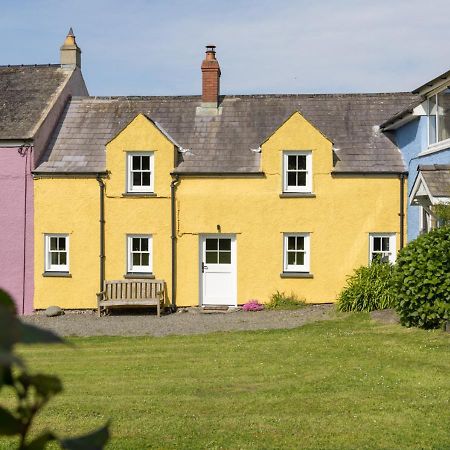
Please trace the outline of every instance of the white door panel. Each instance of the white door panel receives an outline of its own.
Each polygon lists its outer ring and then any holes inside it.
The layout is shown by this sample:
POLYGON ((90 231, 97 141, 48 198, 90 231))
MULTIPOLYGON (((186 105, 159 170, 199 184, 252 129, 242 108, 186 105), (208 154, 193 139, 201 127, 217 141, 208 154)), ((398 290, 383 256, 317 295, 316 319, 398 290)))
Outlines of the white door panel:
POLYGON ((222 305, 237 306, 236 289, 236 240, 235 236, 225 235, 206 235, 200 237, 200 245, 201 293, 201 303, 204 305, 222 305))

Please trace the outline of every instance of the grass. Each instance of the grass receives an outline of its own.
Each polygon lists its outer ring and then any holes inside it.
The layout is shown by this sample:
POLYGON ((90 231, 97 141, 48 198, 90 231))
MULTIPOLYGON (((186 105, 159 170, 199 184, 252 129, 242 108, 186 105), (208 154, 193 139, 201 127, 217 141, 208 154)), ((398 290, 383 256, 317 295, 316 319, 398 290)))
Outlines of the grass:
MULTIPOLYGON (((66 391, 50 403, 36 424, 40 430, 48 425, 66 436, 91 429, 111 418, 112 440, 108 449, 172 448, 187 449, 295 449, 450 449, 450 334, 372 323, 366 313, 355 313, 338 320, 311 324, 297 329, 156 338, 72 338, 77 348, 41 346, 21 349, 31 368, 57 374, 64 380, 66 391)), ((12 440, 0 440, 0 448, 11 448, 12 440)))
POLYGON ((276 291, 271 297, 269 302, 265 306, 266 309, 275 310, 292 310, 302 308, 306 306, 306 303, 304 299, 299 299, 295 292, 288 295, 283 292, 276 291))

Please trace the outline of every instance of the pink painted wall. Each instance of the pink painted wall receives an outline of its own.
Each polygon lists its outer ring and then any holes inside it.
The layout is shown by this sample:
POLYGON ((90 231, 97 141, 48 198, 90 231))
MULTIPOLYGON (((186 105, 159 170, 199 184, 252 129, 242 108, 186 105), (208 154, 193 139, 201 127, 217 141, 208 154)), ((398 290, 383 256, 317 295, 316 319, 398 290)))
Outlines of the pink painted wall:
POLYGON ((0 266, 0 287, 9 292, 15 300, 19 314, 30 314, 33 310, 33 293, 34 289, 33 272, 33 188, 31 171, 32 167, 32 148, 28 149, 24 155, 19 154, 18 147, 6 148, 0 146, 0 266))

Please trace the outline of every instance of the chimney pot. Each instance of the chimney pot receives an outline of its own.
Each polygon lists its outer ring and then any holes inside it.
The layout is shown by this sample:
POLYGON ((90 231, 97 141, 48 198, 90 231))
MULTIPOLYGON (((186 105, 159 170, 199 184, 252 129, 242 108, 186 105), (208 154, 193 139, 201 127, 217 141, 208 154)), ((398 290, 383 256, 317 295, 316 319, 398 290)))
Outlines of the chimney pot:
POLYGON ((60 49, 60 62, 61 66, 66 67, 76 67, 81 68, 81 51, 76 42, 75 36, 71 27, 68 33, 63 44, 60 49))
POLYGON ((219 64, 215 56, 215 45, 206 45, 206 55, 201 67, 202 73, 202 107, 208 107, 217 108, 220 94, 220 79, 221 73, 219 64))

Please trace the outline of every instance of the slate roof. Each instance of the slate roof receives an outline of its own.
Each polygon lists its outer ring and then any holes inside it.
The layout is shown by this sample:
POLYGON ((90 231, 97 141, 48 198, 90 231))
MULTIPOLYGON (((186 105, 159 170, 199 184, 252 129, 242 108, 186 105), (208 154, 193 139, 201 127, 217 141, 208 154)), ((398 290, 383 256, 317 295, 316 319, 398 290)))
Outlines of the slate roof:
POLYGON ((48 107, 52 104, 66 80, 70 77, 72 70, 63 69, 57 65, 0 66, 0 139, 32 139, 36 127, 45 114, 48 107))
POLYGON ((422 175, 430 193, 434 197, 450 197, 450 165, 436 164, 432 165, 420 165, 418 169, 422 175))
POLYGON ((182 173, 247 173, 260 171, 260 153, 252 152, 289 117, 297 110, 333 142, 335 147, 335 172, 404 172, 405 168, 401 154, 394 144, 390 133, 381 133, 379 124, 418 98, 411 93, 389 93, 385 94, 327 94, 224 96, 220 99, 222 114, 215 116, 196 115, 196 110, 201 104, 200 96, 180 97, 85 97, 73 98, 67 106, 41 163, 35 172, 105 172, 105 145, 112 137, 138 114, 142 113, 157 123, 182 147, 190 150, 182 153, 176 171, 182 173))

